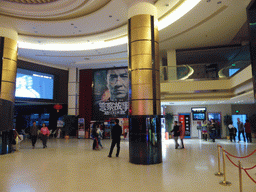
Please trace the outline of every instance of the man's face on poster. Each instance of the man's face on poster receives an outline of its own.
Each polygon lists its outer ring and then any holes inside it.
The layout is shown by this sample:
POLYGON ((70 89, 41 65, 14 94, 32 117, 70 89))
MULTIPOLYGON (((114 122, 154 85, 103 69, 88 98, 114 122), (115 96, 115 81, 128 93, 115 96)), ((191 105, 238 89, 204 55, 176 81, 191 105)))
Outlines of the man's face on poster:
POLYGON ((126 69, 115 69, 111 70, 108 70, 107 75, 107 86, 110 92, 110 100, 113 101, 121 100, 126 101, 128 97, 129 84, 128 75, 128 70, 126 69))

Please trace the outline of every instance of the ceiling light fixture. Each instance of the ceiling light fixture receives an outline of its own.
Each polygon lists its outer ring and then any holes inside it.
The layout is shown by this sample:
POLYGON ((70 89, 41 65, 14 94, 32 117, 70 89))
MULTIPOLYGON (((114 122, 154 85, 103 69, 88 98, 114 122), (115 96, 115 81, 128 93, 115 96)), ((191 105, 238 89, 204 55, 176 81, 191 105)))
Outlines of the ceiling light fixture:
POLYGON ((196 0, 190 1, 192 0, 187 0, 183 3, 169 14, 162 19, 158 22, 158 29, 161 30, 165 28, 173 23, 179 19, 195 7, 201 0, 196 0))
MULTIPOLYGON (((82 42, 78 44, 76 43, 71 44, 63 43, 54 43, 40 44, 30 43, 23 41, 18 40, 18 47, 21 48, 26 49, 43 50, 47 50, 51 51, 55 50, 62 51, 68 51, 91 50, 105 48, 116 46, 129 43, 128 42, 128 37, 126 36, 122 36, 124 37, 113 39, 115 40, 109 41, 105 41, 95 42, 94 44, 89 42, 82 42)), ((158 29, 161 30, 170 25, 179 19, 195 7, 201 0, 185 0, 181 5, 174 10, 159 21, 158 20, 157 26, 158 24, 158 29)), ((109 15, 110 19, 113 15, 109 15)), ((71 25, 75 25, 72 22, 71 25)))

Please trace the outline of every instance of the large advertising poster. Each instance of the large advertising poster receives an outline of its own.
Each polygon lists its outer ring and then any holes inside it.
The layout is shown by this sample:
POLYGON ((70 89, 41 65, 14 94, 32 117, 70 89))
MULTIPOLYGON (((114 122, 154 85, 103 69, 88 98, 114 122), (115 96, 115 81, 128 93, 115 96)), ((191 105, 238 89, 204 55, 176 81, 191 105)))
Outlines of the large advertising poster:
POLYGON ((93 87, 93 120, 102 120, 111 117, 124 117, 128 115, 128 99, 129 87, 128 70, 129 69, 125 68, 111 69, 98 70, 94 72, 93 87))

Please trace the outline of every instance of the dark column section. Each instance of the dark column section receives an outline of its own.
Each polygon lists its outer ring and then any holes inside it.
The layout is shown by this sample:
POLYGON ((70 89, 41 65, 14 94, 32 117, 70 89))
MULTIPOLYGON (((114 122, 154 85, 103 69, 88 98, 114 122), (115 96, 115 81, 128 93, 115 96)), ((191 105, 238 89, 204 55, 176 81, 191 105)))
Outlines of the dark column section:
POLYGON ((80 70, 80 74, 79 93, 79 115, 81 118, 85 118, 85 127, 86 131, 89 131, 91 118, 92 116, 92 76, 93 73, 92 70, 80 70))
MULTIPOLYGON (((4 57, 3 56, 4 41, 4 37, 0 37, 0 58, 4 57)), ((2 79, 2 59, 0 59, 0 80, 3 80, 2 79)), ((1 91, 1 81, 0 82, 0 93, 1 91)))
POLYGON ((0 149, 0 154, 6 154, 11 152, 12 145, 11 144, 12 139, 13 119, 13 111, 14 107, 12 102, 0 99, 0 129, 1 133, 0 138, 1 136, 0 149))
POLYGON ((250 35, 250 54, 251 58, 252 72, 253 79, 254 91, 254 96, 256 100, 256 4, 255 0, 253 0, 249 5, 247 8, 247 14, 249 27, 250 35))
POLYGON ((156 164, 162 162, 161 141, 161 134, 160 117, 154 116, 130 116, 129 121, 130 125, 129 140, 130 144, 129 145, 129 154, 130 162, 134 163, 135 164, 142 164, 146 165, 151 164, 156 164))

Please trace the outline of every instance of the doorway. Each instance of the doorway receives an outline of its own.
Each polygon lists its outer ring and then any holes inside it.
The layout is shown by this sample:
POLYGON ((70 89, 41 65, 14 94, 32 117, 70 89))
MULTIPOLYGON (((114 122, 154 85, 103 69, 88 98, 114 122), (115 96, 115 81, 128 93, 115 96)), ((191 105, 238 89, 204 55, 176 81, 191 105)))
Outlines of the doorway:
MULTIPOLYGON (((238 134, 237 119, 238 118, 240 118, 240 121, 244 124, 245 124, 247 117, 247 115, 245 114, 235 114, 237 115, 232 115, 233 126, 237 129, 237 134, 238 134)), ((238 137, 237 139, 238 135, 236 135, 236 142, 238 139, 238 137)))

